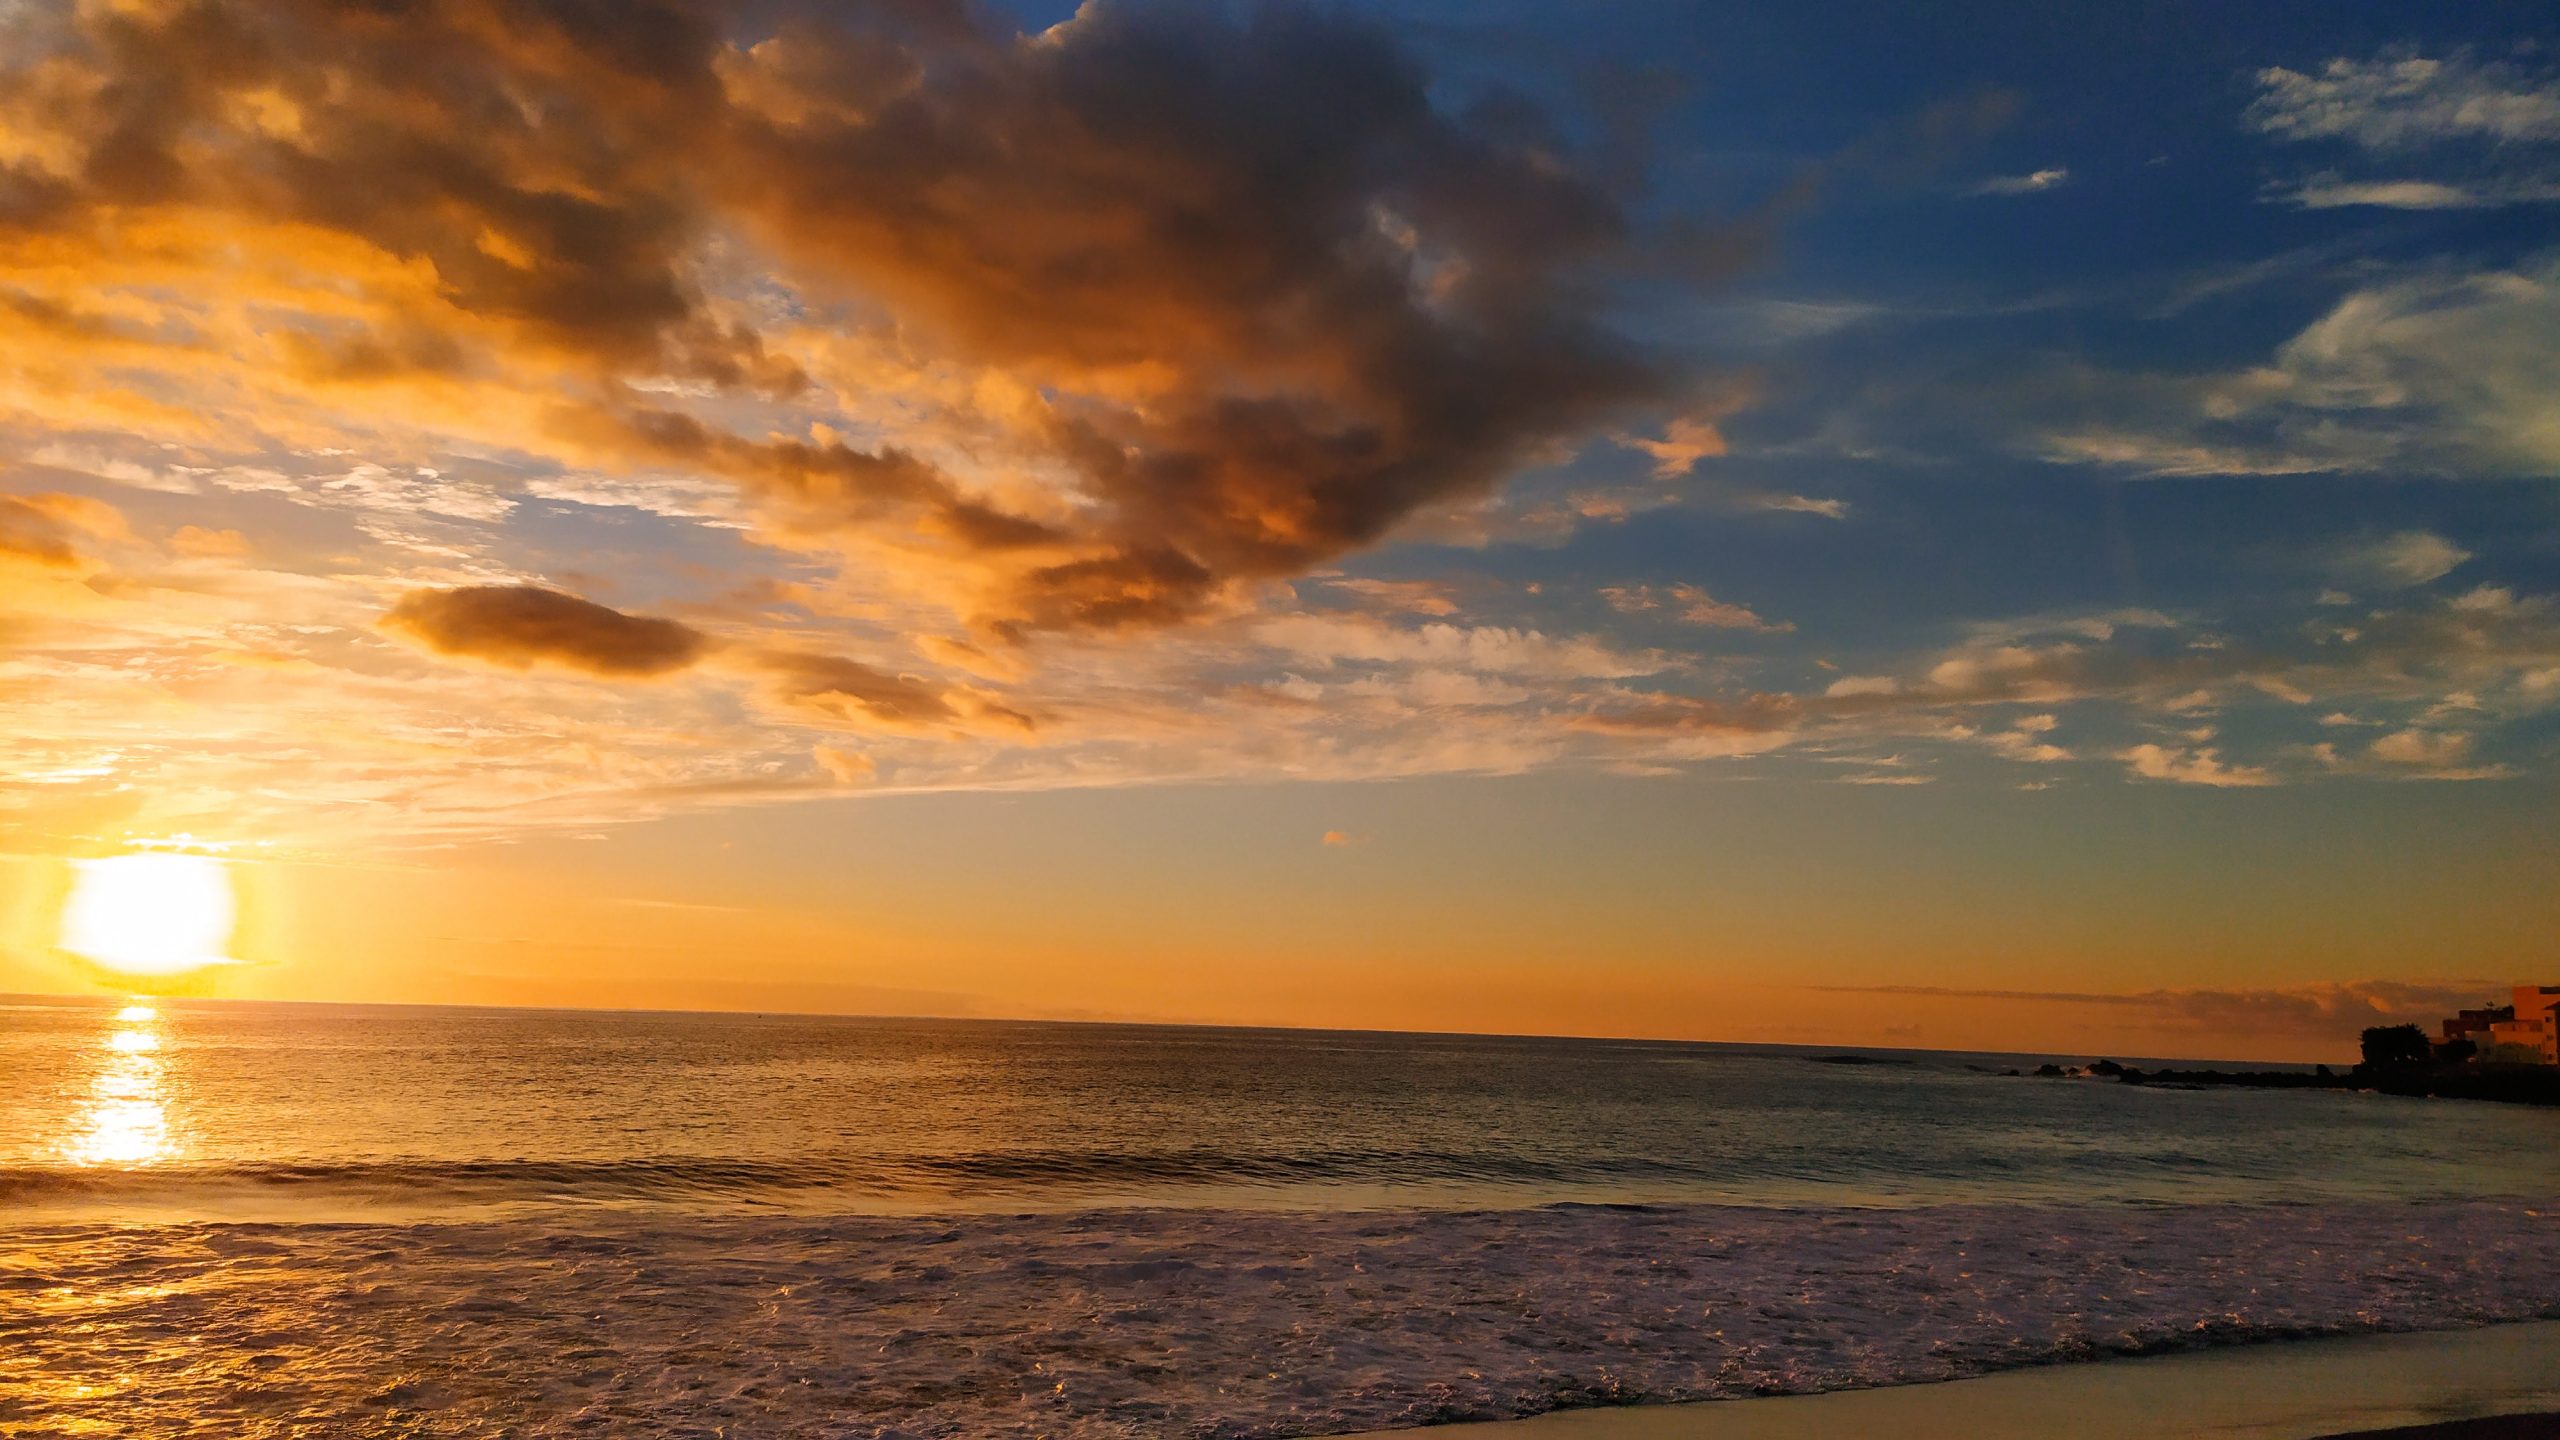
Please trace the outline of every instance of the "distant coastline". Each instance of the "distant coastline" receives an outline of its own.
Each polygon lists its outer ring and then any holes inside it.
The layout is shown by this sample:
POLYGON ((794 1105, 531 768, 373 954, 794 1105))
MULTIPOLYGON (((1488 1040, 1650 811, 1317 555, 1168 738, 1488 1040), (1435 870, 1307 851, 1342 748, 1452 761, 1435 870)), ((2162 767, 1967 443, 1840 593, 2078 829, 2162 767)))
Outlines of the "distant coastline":
POLYGON ((2049 1063, 2030 1071, 2011 1072, 2029 1078, 2108 1078, 2128 1085, 2186 1089, 2225 1087, 2348 1091, 2414 1098, 2458 1099, 2560 1107, 2560 1070, 2539 1065, 2426 1065, 2378 1066, 2359 1064, 2341 1072, 2324 1065, 2311 1070, 2140 1069, 2101 1059, 2085 1066, 2066 1067, 2049 1063))

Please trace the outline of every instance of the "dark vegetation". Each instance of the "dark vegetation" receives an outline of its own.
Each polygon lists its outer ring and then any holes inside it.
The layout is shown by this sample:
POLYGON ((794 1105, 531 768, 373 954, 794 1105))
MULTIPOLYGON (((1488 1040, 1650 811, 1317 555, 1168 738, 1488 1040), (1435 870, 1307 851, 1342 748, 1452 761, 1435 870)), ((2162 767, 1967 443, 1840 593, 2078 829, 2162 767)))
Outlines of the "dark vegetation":
POLYGON ((2361 1054, 2364 1067, 2395 1067, 2430 1063, 2435 1058, 2430 1042, 2424 1030, 2414 1023, 2364 1029, 2361 1035, 2361 1054))

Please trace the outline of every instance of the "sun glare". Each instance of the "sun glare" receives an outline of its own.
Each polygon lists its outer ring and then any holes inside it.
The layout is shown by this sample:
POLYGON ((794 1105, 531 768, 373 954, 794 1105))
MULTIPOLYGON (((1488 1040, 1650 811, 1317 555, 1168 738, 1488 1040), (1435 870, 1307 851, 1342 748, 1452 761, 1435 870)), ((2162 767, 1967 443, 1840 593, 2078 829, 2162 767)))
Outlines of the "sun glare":
POLYGON ((231 877, 222 862, 200 856, 155 853, 76 861, 74 885, 62 915, 62 947, 115 972, 138 976, 166 976, 227 962, 226 949, 233 933, 235 909, 231 877))

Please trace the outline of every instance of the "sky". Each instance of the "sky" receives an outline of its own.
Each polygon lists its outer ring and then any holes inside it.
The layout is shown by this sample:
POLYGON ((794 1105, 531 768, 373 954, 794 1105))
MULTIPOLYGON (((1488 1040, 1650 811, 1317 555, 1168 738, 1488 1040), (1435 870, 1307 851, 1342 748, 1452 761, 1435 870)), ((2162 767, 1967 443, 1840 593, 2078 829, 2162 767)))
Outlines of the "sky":
POLYGON ((2355 1032, 2560 975, 2560 22, 2539 5, 1453 4, 588 3, 0 0, 0 991, 128 988, 59 942, 79 863, 139 851, 215 857, 239 895, 231 953, 183 988, 244 997, 1121 1019, 2307 1059, 2352 1056, 2355 1032))

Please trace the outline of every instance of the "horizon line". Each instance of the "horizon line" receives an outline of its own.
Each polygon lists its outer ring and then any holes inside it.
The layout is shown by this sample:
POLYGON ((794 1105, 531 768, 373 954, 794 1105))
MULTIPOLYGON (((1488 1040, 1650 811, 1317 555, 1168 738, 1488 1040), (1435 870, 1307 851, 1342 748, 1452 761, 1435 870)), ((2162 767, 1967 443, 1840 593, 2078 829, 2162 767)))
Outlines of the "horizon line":
MULTIPOLYGON (((1958 1049, 1849 1041, 1755 1041, 1659 1035, 1606 1035, 1513 1031, 1438 1030, 1348 1026, 1257 1024, 1227 1021, 1076 1018, 1022 1015, 960 1015, 919 1012, 824 1011, 781 1008, 701 1008, 629 1005, 499 1004, 448 1001, 324 999, 97 992, 0 991, 0 1002, 197 1003, 217 1005, 416 1009, 542 1014, 722 1017, 1002 1025, 1044 1025, 1163 1030, 1211 1030, 1274 1034, 1342 1035, 1459 1040, 1528 1040, 1620 1045, 1714 1046, 1746 1049, 1970 1056, 2069 1061, 2075 1052, 1958 1049)), ((2329 1062, 2252 1059, 2229 1056, 2132 1054, 2131 1059, 2310 1069, 2329 1062)), ((2074 1064, 2118 1058, 2102 1054, 2074 1064)))

